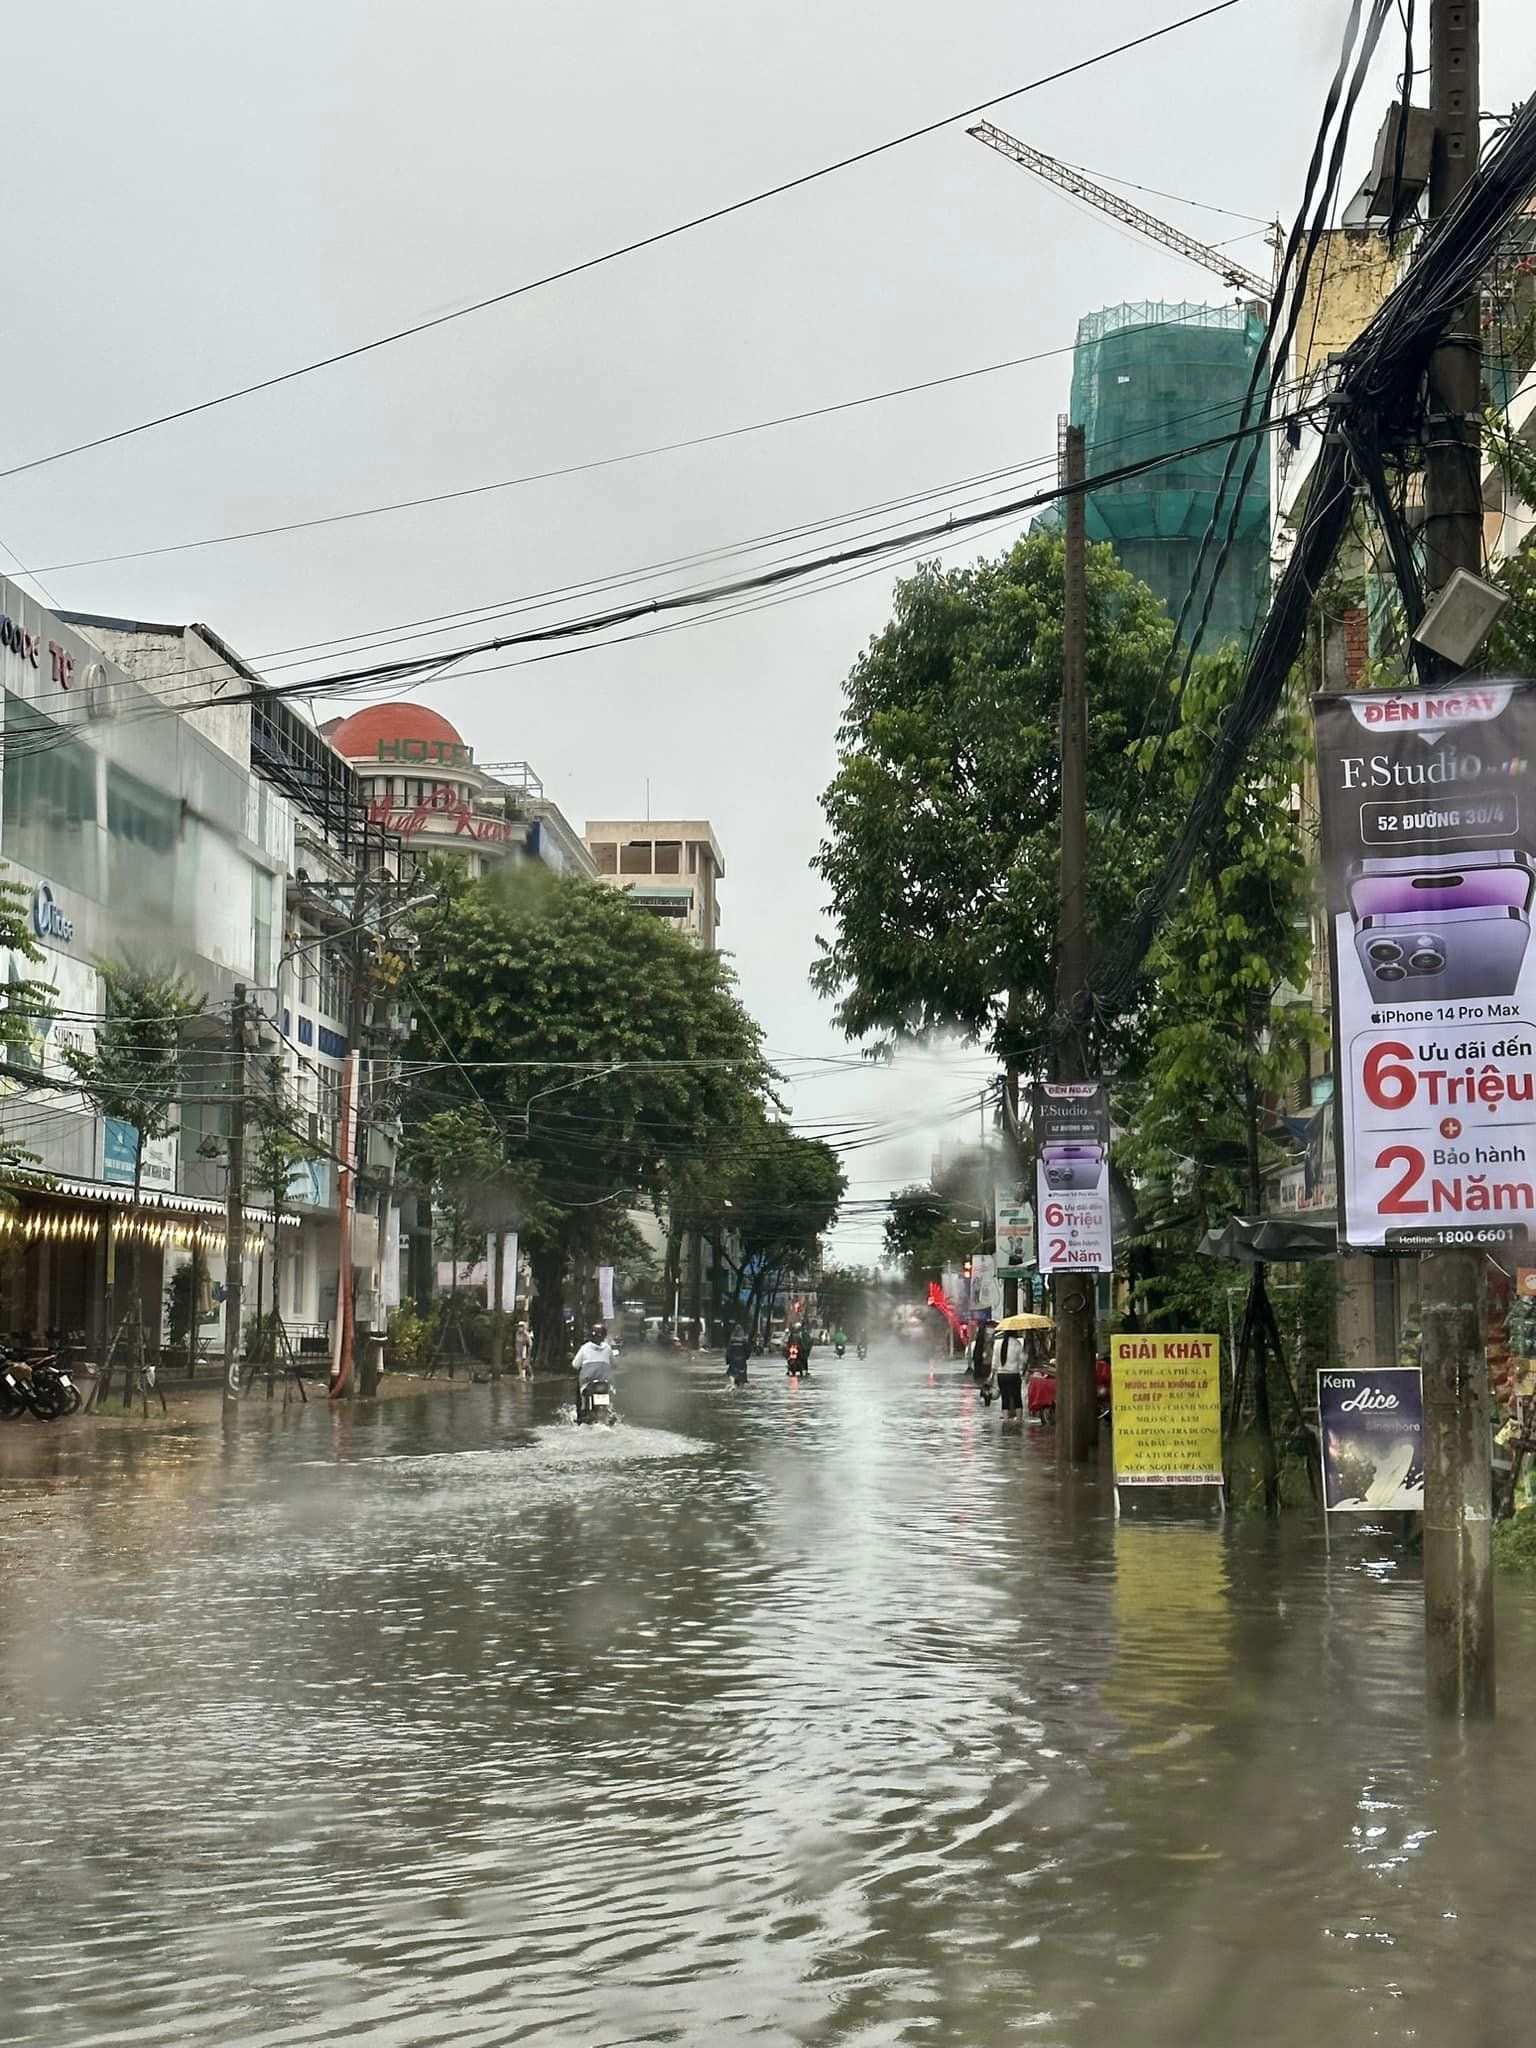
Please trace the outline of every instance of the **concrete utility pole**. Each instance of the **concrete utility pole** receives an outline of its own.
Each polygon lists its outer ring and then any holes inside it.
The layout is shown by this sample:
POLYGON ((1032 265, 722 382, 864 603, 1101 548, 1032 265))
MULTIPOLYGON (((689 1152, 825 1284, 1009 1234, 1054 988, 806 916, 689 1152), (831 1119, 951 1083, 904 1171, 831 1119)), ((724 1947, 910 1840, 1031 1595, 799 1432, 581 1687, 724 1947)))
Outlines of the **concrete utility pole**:
MULTIPOLYGON (((1489 1392, 1482 1318, 1482 1254, 1444 1251, 1423 1264, 1421 1309, 1425 1450, 1424 1554, 1427 1698, 1432 1711, 1464 1717, 1491 1717, 1495 1705, 1489 1392)), ((1438 591, 1458 567, 1481 574, 1483 563, 1480 306, 1475 292, 1454 311, 1431 361, 1426 447, 1426 579, 1430 592, 1438 591)), ((1431 112, 1435 129, 1429 195, 1431 221, 1447 213, 1479 165, 1479 0, 1431 0, 1431 112)))
MULTIPOLYGON (((1061 841, 1056 1000, 1058 1011, 1072 1022, 1054 1038, 1052 1079, 1065 1083, 1090 1080, 1079 1005, 1089 980, 1086 890, 1087 845, 1086 550, 1085 498, 1086 456, 1084 428, 1069 423, 1064 428, 1062 480, 1069 493, 1065 502, 1065 570, 1061 736, 1061 841)), ((1097 1449, 1098 1423, 1094 1350, 1096 1275, 1071 1273, 1052 1277, 1056 1329, 1058 1462, 1069 1465, 1088 1461, 1097 1449)))
MULTIPOLYGON (((245 984, 235 985, 230 1028, 231 1090, 226 1226, 223 1401, 226 1409, 238 1401, 241 1391, 239 1359, 243 1297, 243 1270, 245 1239, 244 1189, 247 1067, 245 1037, 247 1014, 247 989, 245 984)), ((192 1278, 194 1320, 196 1313, 196 1260, 194 1255, 192 1278)))

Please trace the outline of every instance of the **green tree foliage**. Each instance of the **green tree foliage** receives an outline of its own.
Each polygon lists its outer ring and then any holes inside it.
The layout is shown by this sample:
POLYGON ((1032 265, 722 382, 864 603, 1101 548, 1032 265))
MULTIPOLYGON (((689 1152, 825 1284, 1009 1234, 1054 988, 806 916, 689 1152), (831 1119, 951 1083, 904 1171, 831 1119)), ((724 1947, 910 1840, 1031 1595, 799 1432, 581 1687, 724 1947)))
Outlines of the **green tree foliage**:
MULTIPOLYGON (((1139 1076, 1125 1091, 1117 1108, 1132 1134, 1121 1149, 1121 1161, 1143 1177, 1186 1182, 1192 1170, 1224 1174, 1217 1207, 1229 1214, 1245 1171, 1247 1087, 1250 1077, 1259 1092, 1278 1091, 1295 1078, 1304 1048, 1320 1028, 1303 1005, 1273 1006, 1276 991, 1305 981, 1311 952, 1310 889, 1298 818, 1307 736, 1300 708, 1288 703, 1256 743, 1227 802, 1219 826, 1149 957, 1142 1020, 1146 1052, 1139 1076)), ((1225 655, 1198 666, 1182 694, 1180 722, 1166 744, 1161 772, 1175 812, 1190 803, 1204 773, 1211 737, 1242 678, 1237 657, 1225 655)))
POLYGON ((974 1221, 967 1222, 956 1216, 952 1195, 929 1184, 915 1184, 892 1193, 884 1228, 885 1258, 900 1267, 909 1282, 920 1286, 939 1279, 946 1266, 956 1265, 978 1246, 978 1229, 974 1221))
POLYGON ((744 1114, 721 1191, 730 1208, 721 1207, 719 1221, 728 1221, 738 1247, 737 1296, 749 1325, 755 1324, 765 1300, 769 1302, 778 1276, 808 1271, 816 1258, 821 1237, 835 1219, 847 1183, 836 1154, 822 1140, 800 1136, 755 1102, 744 1114))
POLYGON ((766 1099, 770 1083, 759 1031, 735 996, 725 961, 691 946, 610 889, 524 871, 455 888, 418 924, 418 1056, 437 1065, 433 1097, 419 1088, 407 1111, 410 1120, 472 1099, 460 1068, 441 1069, 445 1043, 467 1073, 539 1205, 526 1227, 538 1294, 535 1341, 545 1364, 558 1358, 563 1282, 573 1258, 590 1261, 599 1244, 604 1206, 666 1200, 681 1172, 712 1152, 723 1160, 751 1104, 766 1099))
POLYGON ((823 1267, 816 1281, 818 1312, 822 1321, 834 1330, 841 1328, 854 1337, 869 1321, 873 1277, 867 1268, 834 1264, 823 1267))
MULTIPOLYGON (((1536 677, 1536 549, 1531 535, 1493 571, 1492 580, 1509 594, 1511 600, 1495 626, 1488 650, 1487 664, 1492 671, 1536 677)), ((1486 450, 1500 472, 1507 489, 1530 507, 1536 510, 1536 449, 1512 432, 1507 421, 1491 409, 1484 414, 1484 439, 1486 450)))
MULTIPOLYGON (((814 864, 830 888, 834 931, 812 973, 818 990, 837 1000, 838 1021, 851 1037, 912 1035, 951 1027, 1011 1055, 1042 1043, 1053 994, 1058 841, 1063 545, 1060 535, 1037 532, 997 559, 950 572, 928 564, 897 587, 892 620, 857 661, 847 681, 839 772, 823 797, 829 832, 814 864), (1015 996, 1013 1020, 1004 1028, 1009 992, 1015 996)), ((1091 914, 1096 935, 1112 931, 1131 909, 1144 862, 1136 845, 1103 860, 1105 825, 1125 803, 1127 751, 1140 735, 1171 638, 1172 627, 1155 596, 1118 566, 1109 547, 1094 547, 1088 565, 1089 796, 1093 853, 1091 914)))
MULTIPOLYGON (((487 1111, 477 1105, 468 1109, 450 1108, 423 1117, 407 1130, 401 1150, 401 1171, 428 1194, 432 1207, 437 1247, 449 1257, 451 1273, 448 1306, 440 1325, 441 1341, 457 1344, 461 1327, 459 1311, 459 1270, 461 1263, 475 1261, 485 1254, 489 1210, 507 1190, 508 1167, 503 1138, 487 1111)), ((511 1227, 497 1216, 489 1220, 501 1227, 511 1227)))
MULTIPOLYGON (((144 1358, 143 1285, 144 1250, 139 1215, 145 1147, 149 1142, 169 1135, 178 1129, 186 1024, 205 1007, 205 1001, 175 969, 124 961, 99 964, 105 998, 105 1015, 95 1028, 92 1047, 67 1049, 64 1058, 80 1090, 102 1116, 130 1126, 136 1139, 131 1215, 134 1225, 130 1291, 124 1319, 132 1339, 124 1382, 124 1406, 131 1405, 136 1373, 141 1372, 144 1358)), ((97 1398, 103 1402, 109 1390, 111 1359, 109 1355, 97 1398)))

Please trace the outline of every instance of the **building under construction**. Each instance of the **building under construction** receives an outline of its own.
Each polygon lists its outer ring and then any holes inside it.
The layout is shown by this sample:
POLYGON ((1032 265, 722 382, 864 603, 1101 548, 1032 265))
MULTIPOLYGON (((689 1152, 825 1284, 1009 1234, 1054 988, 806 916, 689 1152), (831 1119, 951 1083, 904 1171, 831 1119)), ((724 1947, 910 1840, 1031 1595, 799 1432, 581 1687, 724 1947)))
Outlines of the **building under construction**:
MULTIPOLYGON (((1265 333, 1261 308, 1144 302, 1110 307, 1080 320, 1074 358, 1070 417, 1085 428, 1088 478, 1161 454, 1177 458, 1090 494, 1086 503, 1089 540, 1111 542, 1124 567, 1150 587, 1177 619, 1190 588, 1204 536, 1217 516, 1217 496, 1230 448, 1216 447, 1199 454, 1177 453, 1231 432, 1243 423, 1244 400, 1265 333)), ((1196 629, 1235 506, 1235 525, 1201 645, 1206 653, 1233 639, 1245 642, 1264 601, 1270 577, 1270 473, 1268 436, 1238 444, 1234 469, 1185 630, 1187 639, 1196 629), (1245 490, 1237 489, 1255 448, 1257 460, 1245 490)))

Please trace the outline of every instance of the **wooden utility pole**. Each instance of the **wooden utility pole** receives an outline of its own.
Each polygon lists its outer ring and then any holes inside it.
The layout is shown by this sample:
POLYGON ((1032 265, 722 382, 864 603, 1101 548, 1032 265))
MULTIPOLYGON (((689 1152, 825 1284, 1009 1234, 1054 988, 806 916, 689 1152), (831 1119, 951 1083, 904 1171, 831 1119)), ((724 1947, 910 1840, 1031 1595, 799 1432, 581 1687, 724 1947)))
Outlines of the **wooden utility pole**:
MULTIPOLYGON (((245 1239, 244 1191, 247 1063, 246 1056, 247 987, 243 984, 235 985, 230 1031, 231 1087, 226 1226, 223 1401, 226 1409, 238 1401, 241 1391, 239 1357, 243 1295, 243 1270, 245 1239)), ((190 1272, 193 1296, 193 1331, 196 1327, 196 1254, 190 1272)))
MULTIPOLYGON (((1244 1331, 1245 1357, 1234 1362, 1234 1389, 1246 1364, 1254 1372, 1254 1413, 1261 1465, 1263 1501, 1265 1514, 1276 1515, 1280 1508, 1280 1483, 1269 1386, 1267 1334, 1260 1319, 1267 1305, 1267 1281, 1265 1263, 1260 1259, 1253 1268, 1244 1331)), ((1245 1021, 1245 1090, 1248 1217, 1256 1223, 1263 1215, 1264 1199, 1260 1147, 1260 1101, 1256 1075, 1260 1030, 1270 1008, 1267 991, 1257 1002, 1250 998, 1245 1021)), ((1233 1428, 1238 1425, 1234 1390, 1233 1428)))
MULTIPOLYGON (((1056 1000, 1059 1021, 1052 1052, 1052 1079, 1063 1084, 1090 1080, 1081 1004, 1088 984, 1087 867, 1086 527, 1083 485, 1086 475, 1085 433, 1081 426, 1066 423, 1063 436, 1062 482, 1066 487, 1061 736, 1061 837, 1056 1000)), ((1089 1461, 1097 1448, 1098 1420, 1094 1353, 1096 1276, 1089 1272, 1054 1275, 1052 1289, 1056 1334, 1057 1394, 1057 1462, 1068 1465, 1089 1461)))
POLYGON ((355 1201, 358 1124, 357 1116, 358 1054, 355 1045, 349 1047, 343 1065, 340 1120, 336 1148, 338 1159, 338 1285, 336 1317, 332 1341, 332 1364, 329 1394, 332 1399, 344 1398, 350 1391, 353 1377, 354 1309, 353 1296, 352 1229, 355 1201))
MULTIPOLYGON (((1491 1717, 1495 1702, 1491 1540, 1491 1465, 1488 1370, 1483 1326, 1481 1253, 1447 1250, 1423 1263, 1421 1308, 1425 1473, 1424 1552, 1427 1698, 1432 1711, 1463 1717, 1491 1717)), ((1480 305, 1475 292, 1454 310, 1431 361, 1426 429, 1425 520, 1426 584, 1436 593, 1459 567, 1479 574, 1483 567, 1480 305)), ((1448 212, 1478 167, 1480 139, 1479 0, 1432 0, 1430 15, 1433 150, 1428 209, 1432 222, 1448 212)))

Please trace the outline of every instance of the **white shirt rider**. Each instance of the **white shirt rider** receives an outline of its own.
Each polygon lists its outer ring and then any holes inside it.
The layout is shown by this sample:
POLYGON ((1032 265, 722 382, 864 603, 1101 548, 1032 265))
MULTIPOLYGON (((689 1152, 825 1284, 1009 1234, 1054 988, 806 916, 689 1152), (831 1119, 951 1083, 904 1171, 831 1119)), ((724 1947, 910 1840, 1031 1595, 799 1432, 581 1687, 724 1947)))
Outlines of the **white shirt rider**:
POLYGON ((605 1328, 599 1325, 594 1328, 592 1337, 580 1347, 573 1362, 578 1378, 578 1387, 583 1390, 592 1380, 602 1379, 612 1381, 614 1347, 607 1341, 605 1328))

